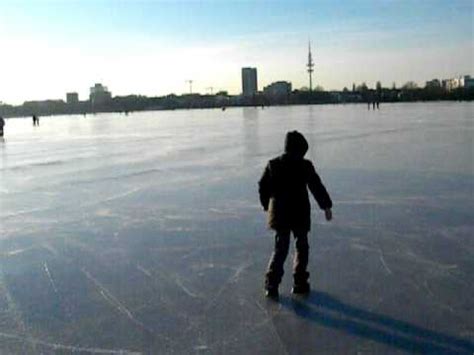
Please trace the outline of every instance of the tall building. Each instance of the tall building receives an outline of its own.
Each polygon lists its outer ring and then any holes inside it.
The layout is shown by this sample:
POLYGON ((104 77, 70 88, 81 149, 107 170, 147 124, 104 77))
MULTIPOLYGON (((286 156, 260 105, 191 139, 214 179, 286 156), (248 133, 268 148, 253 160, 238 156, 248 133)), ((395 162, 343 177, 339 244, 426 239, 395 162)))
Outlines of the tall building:
POLYGON ((464 88, 469 89, 474 87, 474 78, 470 78, 472 77, 469 75, 465 75, 464 78, 464 88))
POLYGON ((451 79, 446 79, 442 80, 442 86, 447 92, 452 91, 458 88, 463 86, 459 78, 449 78, 451 79))
POLYGON ((453 78, 442 80, 441 84, 443 88, 447 91, 452 91, 461 88, 467 89, 470 88, 474 86, 473 78, 470 77, 470 75, 466 75, 455 78, 453 78))
POLYGON ((251 96, 256 94, 258 90, 257 77, 257 70, 256 68, 252 68, 246 67, 247 68, 242 68, 242 90, 243 96, 251 96))
POLYGON ((97 83, 92 87, 90 89, 90 100, 92 104, 101 104, 110 101, 112 96, 110 91, 108 91, 107 87, 99 83, 97 83))
POLYGON ((311 42, 309 42, 308 45, 308 62, 306 66, 307 66, 307 71, 309 75, 309 89, 311 93, 313 87, 312 82, 312 74, 314 71, 314 64, 311 51, 311 42))
POLYGON ((66 100, 67 104, 77 104, 79 101, 78 93, 74 92, 71 92, 66 94, 66 100))

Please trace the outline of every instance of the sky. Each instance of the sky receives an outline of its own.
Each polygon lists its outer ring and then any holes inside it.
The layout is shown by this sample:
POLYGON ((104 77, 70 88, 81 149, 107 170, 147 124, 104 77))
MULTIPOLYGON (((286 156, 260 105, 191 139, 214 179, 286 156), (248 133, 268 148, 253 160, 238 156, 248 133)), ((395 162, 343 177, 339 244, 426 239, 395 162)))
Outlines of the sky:
POLYGON ((87 100, 90 88, 97 81, 107 86, 114 96, 133 94, 157 96, 190 92, 187 80, 193 80, 193 92, 205 93, 225 90, 232 94, 241 93, 241 67, 257 67, 259 89, 277 80, 290 81, 295 89, 309 85, 305 66, 310 39, 316 67, 313 82, 327 90, 338 90, 365 82, 373 88, 378 80, 385 86, 399 85, 412 80, 423 86, 425 81, 435 78, 443 79, 467 74, 474 75, 473 0, 393 0, 233 1, 220 0, 204 1, 102 0, 0 0, 0 102, 19 105, 27 100, 64 99, 66 92, 78 92, 81 100, 87 100))

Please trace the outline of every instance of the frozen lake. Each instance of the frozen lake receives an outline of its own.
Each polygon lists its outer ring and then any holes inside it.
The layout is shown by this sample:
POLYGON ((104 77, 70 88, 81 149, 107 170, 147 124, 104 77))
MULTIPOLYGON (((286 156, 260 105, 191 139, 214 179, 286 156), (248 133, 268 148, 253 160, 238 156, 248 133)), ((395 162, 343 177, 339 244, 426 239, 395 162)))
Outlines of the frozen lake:
POLYGON ((251 354, 344 354, 437 353, 472 354, 474 350, 474 144, 474 103, 414 103, 381 105, 380 111, 368 111, 365 105, 309 106, 170 111, 41 118, 40 127, 33 127, 30 119, 7 119, 4 140, 0 142, 0 353, 24 354, 81 352, 103 354, 156 353, 251 354), (312 159, 334 201, 334 220, 326 223, 313 202, 310 265, 312 292, 308 298, 291 297, 291 260, 287 260, 280 303, 268 302, 263 296, 263 274, 273 246, 273 234, 265 227, 265 216, 258 203, 257 182, 268 159, 281 153, 286 130, 301 130, 311 146, 306 157, 312 159))

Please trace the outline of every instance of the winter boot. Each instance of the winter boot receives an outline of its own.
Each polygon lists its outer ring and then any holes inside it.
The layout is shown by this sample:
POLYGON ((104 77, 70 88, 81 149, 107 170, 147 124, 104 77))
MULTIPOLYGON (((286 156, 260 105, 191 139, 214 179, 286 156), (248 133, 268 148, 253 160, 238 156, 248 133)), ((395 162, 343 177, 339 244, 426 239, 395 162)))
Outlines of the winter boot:
POLYGON ((294 285, 291 291, 294 294, 298 294, 305 295, 310 293, 310 284, 307 282, 302 283, 294 284, 294 285))
POLYGON ((266 288, 265 291, 265 296, 270 299, 274 300, 278 300, 279 296, 278 288, 277 287, 274 287, 270 288, 266 288))

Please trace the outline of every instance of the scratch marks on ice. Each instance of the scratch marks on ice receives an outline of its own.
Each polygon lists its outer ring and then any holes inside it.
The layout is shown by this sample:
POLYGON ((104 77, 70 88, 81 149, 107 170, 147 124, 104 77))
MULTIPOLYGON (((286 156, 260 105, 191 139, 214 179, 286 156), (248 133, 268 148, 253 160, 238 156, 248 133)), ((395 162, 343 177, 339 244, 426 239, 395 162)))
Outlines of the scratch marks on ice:
MULTIPOLYGON (((12 317, 14 322, 16 326, 21 332, 25 334, 24 338, 28 341, 32 339, 26 326, 23 320, 23 316, 20 310, 10 292, 5 281, 4 272, 0 269, 0 293, 2 293, 6 299, 8 311, 7 313, 12 317)), ((35 344, 30 342, 33 352, 36 353, 36 348, 35 344)))
POLYGON ((215 296, 215 297, 211 299, 205 307, 205 311, 207 312, 208 311, 215 305, 222 294, 229 286, 229 284, 231 284, 237 282, 241 274, 244 270, 252 265, 252 263, 245 263, 241 265, 235 270, 234 274, 232 274, 218 291, 215 296))
POLYGON ((121 314, 128 318, 131 322, 140 328, 150 333, 154 332, 134 316, 132 312, 121 302, 104 286, 84 268, 80 269, 84 275, 93 283, 101 295, 105 300, 110 305, 114 308, 121 314))
POLYGON ((200 298, 202 297, 198 295, 189 290, 186 286, 184 286, 181 280, 177 277, 175 279, 176 284, 188 295, 193 298, 200 298))
POLYGON ((389 275, 394 274, 388 266, 385 260, 384 255, 384 254, 381 248, 379 248, 379 258, 383 266, 389 275))
POLYGON ((151 278, 152 276, 151 272, 138 263, 137 262, 136 266, 139 271, 146 275, 146 276, 151 278))
POLYGON ((44 269, 47 276, 55 293, 58 293, 58 290, 56 286, 53 278, 52 277, 47 264, 46 261, 43 266, 44 266, 44 269))
POLYGON ((57 351, 84 352, 94 354, 106 354, 129 355, 137 355, 142 353, 127 350, 119 349, 116 350, 112 349, 108 349, 89 347, 82 347, 57 343, 47 342, 42 340, 29 337, 25 337, 21 335, 8 333, 0 332, 0 338, 17 340, 22 342, 26 342, 34 346, 38 346, 45 347, 57 351))

